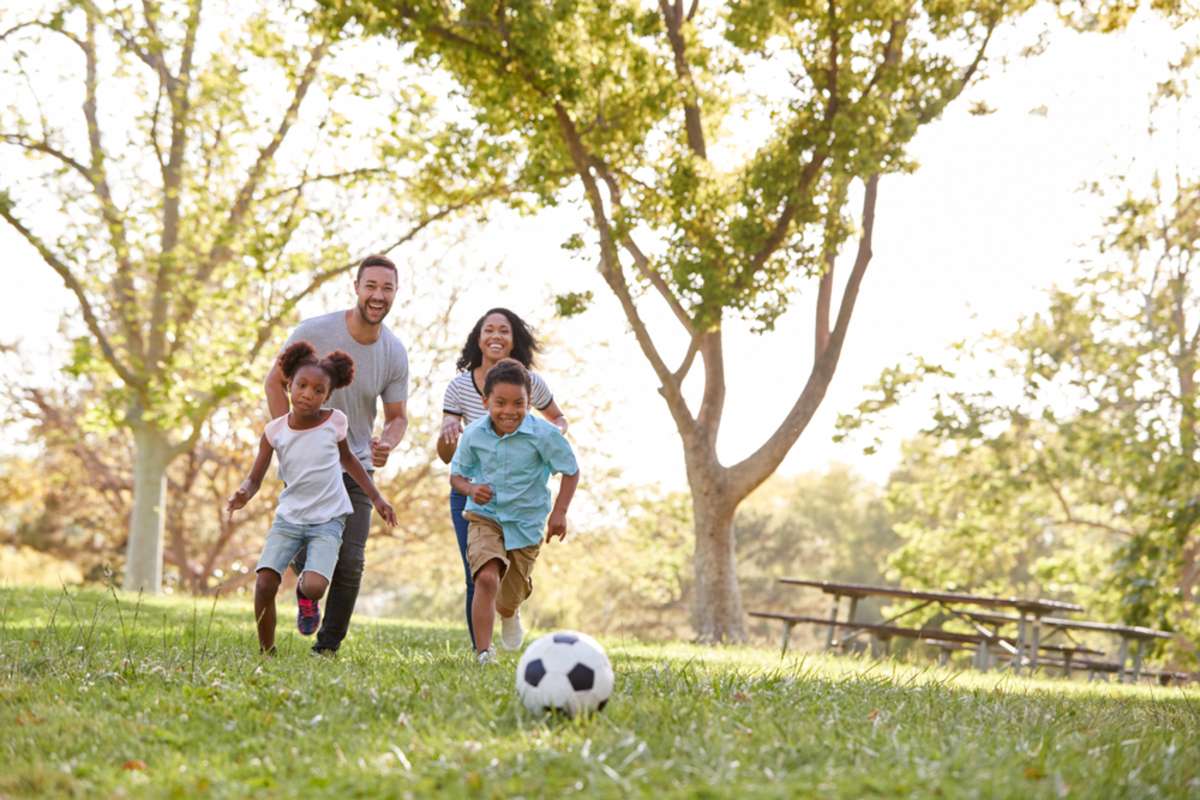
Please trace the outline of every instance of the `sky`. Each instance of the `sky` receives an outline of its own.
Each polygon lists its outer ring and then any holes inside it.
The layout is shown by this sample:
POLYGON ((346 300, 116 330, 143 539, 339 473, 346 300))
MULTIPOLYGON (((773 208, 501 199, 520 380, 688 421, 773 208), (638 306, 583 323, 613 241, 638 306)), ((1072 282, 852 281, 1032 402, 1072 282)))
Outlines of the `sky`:
MULTIPOLYGON (((1012 326, 1020 316, 1039 310, 1048 286, 1069 283, 1096 251, 1094 242, 1109 202, 1079 190, 1082 184, 1119 173, 1145 176, 1151 166, 1193 158, 1200 142, 1147 137, 1148 93, 1162 78, 1180 38, 1156 20, 1139 17, 1126 32, 1105 36, 1066 32, 1045 15, 1032 15, 998 37, 987 76, 916 137, 910 152, 920 166, 912 175, 887 175, 880 183, 874 250, 838 370, 823 405, 781 468, 783 474, 820 470, 837 461, 881 484, 897 462, 900 442, 920 428, 928 411, 918 405, 900 412, 877 455, 865 456, 856 445, 831 441, 836 415, 854 408, 883 369, 914 353, 937 360, 954 342, 1012 326), (1050 29, 1047 51, 1032 59, 1015 56, 1050 29), (978 117, 967 112, 975 101, 983 101, 996 112, 978 117)), ((470 274, 459 308, 464 331, 487 306, 509 305, 535 324, 551 343, 542 370, 566 413, 606 405, 597 426, 580 425, 576 431, 598 437, 587 446, 626 468, 626 480, 685 488, 680 445, 652 374, 591 262, 568 260, 558 244, 579 226, 577 210, 561 207, 532 218, 501 214, 451 256, 470 274), (597 300, 585 314, 570 320, 555 320, 551 299, 558 293, 591 289, 597 300)), ((759 447, 785 414, 807 378, 812 356, 811 311, 814 285, 804 290, 772 333, 756 337, 736 322, 727 325, 728 402, 718 450, 728 464, 759 447)), ((9 290, 0 294, 0 342, 18 342, 35 359, 53 347, 60 314, 72 305, 58 278, 10 230, 0 227, 0 243, 9 290)), ((389 323, 404 338, 404 309, 396 308, 389 323)), ((673 322, 662 313, 651 313, 655 330, 668 330, 673 322)), ((303 309, 306 314, 329 310, 324 306, 303 309)), ((413 402, 439 403, 439 396, 413 402)))

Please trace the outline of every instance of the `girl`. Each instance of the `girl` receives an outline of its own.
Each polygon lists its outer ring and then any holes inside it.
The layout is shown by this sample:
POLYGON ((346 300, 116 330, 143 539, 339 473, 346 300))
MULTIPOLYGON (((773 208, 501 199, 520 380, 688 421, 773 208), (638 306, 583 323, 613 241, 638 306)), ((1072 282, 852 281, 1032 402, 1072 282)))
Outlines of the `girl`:
MULTIPOLYGON (((493 308, 480 317, 469 334, 456 365, 459 372, 446 389, 443 405, 444 416, 437 446, 438 455, 444 463, 450 463, 464 427, 485 416, 482 388, 489 370, 502 360, 512 357, 528 370, 534 366, 535 354, 541 350, 528 325, 515 313, 505 308, 493 308)), ((475 639, 472 615, 474 584, 467 556, 468 521, 463 517, 467 497, 452 487, 449 500, 450 511, 463 566, 466 586, 465 608, 469 634, 474 645, 475 639)), ((532 406, 563 433, 567 431, 567 421, 544 380, 534 372, 528 372, 531 384, 530 399, 532 406)))
POLYGON ((261 653, 273 654, 276 622, 275 596, 284 570, 300 548, 307 547, 307 562, 298 582, 299 591, 312 601, 322 598, 336 565, 345 519, 354 511, 342 479, 342 470, 349 474, 370 498, 377 512, 393 527, 396 523, 394 510, 379 493, 360 462, 347 448, 347 418, 341 411, 321 407, 333 390, 352 383, 355 363, 345 352, 335 351, 318 360, 311 344, 303 340, 287 347, 277 361, 286 381, 291 411, 267 424, 250 475, 227 501, 228 514, 242 507, 256 494, 275 451, 279 453, 279 474, 286 486, 280 496, 275 517, 256 568, 255 609, 261 653))

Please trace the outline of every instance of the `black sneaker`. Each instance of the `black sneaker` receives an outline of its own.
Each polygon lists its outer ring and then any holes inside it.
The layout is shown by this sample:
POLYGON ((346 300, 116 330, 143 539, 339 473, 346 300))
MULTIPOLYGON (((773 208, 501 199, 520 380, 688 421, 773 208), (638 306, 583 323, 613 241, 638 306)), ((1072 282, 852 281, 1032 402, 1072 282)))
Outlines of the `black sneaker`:
POLYGON ((307 636, 314 634, 319 628, 321 619, 318 601, 306 598, 297 586, 296 592, 298 604, 297 623, 297 628, 302 635, 307 636))

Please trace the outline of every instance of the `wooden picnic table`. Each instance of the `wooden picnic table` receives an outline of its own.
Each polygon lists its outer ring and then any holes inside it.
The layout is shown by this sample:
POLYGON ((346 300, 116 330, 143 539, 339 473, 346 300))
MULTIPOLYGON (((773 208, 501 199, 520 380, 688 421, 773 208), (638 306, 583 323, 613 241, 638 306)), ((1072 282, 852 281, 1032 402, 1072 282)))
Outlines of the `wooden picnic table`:
MULTIPOLYGON (((1067 619, 1047 616, 1041 619, 1041 624, 1047 627, 1047 639, 1059 633, 1071 640, 1070 631, 1075 630, 1113 634, 1121 638, 1117 661, 1117 673, 1119 682, 1136 682, 1141 678, 1143 653, 1147 642, 1156 639, 1171 639, 1171 633, 1142 626, 1133 626, 1093 621, 1067 619), (1132 670, 1126 670, 1131 649, 1134 649, 1132 670)), ((967 616, 981 623, 993 625, 997 633, 1001 626, 1020 621, 1017 616, 1007 614, 968 612, 967 616)))
POLYGON ((840 625, 839 617, 842 597, 849 599, 848 611, 844 622, 854 627, 858 601, 870 597, 883 597, 915 601, 915 605, 883 622, 889 624, 931 605, 936 605, 956 617, 964 618, 962 606, 973 606, 996 609, 1009 608, 1017 611, 1018 629, 1012 663, 1013 671, 1018 673, 1025 664, 1036 670, 1041 634, 1041 622, 1048 614, 1083 611, 1083 607, 1069 602, 1039 598, 1002 597, 946 591, 909 590, 896 587, 784 577, 778 580, 783 584, 816 588, 833 597, 833 605, 830 612, 826 645, 830 649, 854 637, 859 631, 853 632, 835 643, 835 631, 840 625))

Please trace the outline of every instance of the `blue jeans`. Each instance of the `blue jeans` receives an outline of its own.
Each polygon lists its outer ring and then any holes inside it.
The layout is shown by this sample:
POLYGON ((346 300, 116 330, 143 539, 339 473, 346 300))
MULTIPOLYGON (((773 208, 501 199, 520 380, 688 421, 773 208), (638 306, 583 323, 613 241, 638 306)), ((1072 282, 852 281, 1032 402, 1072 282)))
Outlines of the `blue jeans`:
POLYGON ((465 610, 468 630, 473 648, 475 643, 472 618, 472 607, 474 592, 474 586, 473 579, 467 558, 468 521, 462 516, 467 502, 467 496, 453 489, 449 497, 450 513, 464 570, 466 590, 465 610))

